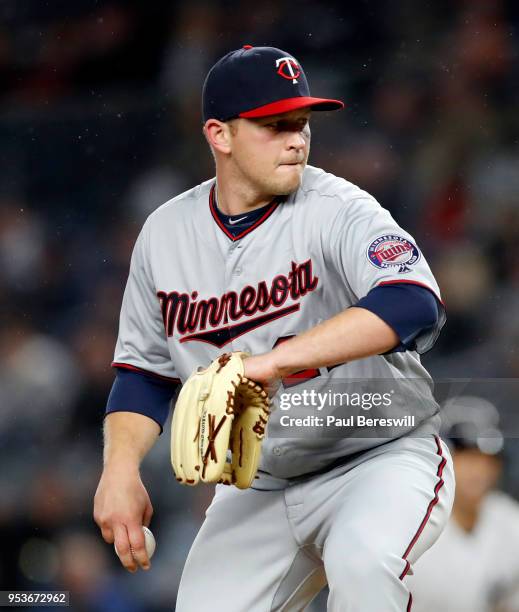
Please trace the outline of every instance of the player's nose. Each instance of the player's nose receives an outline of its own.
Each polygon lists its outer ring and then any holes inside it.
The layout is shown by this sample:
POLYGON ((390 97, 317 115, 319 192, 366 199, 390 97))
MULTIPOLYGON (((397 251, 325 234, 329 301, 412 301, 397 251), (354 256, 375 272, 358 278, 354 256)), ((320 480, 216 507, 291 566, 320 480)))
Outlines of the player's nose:
POLYGON ((302 131, 298 131, 294 130, 294 131, 290 132, 287 138, 287 148, 290 149, 302 150, 306 145, 306 141, 303 135, 302 131))

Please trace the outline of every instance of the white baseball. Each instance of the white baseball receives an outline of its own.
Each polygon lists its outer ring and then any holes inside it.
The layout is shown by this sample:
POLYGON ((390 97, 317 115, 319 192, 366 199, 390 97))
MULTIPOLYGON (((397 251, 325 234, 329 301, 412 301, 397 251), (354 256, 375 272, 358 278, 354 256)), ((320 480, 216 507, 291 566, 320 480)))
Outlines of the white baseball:
MULTIPOLYGON (((150 529, 145 526, 141 526, 144 533, 145 539, 145 548, 149 559, 151 559, 155 551, 156 547, 156 541, 154 536, 150 529)), ((119 556, 116 546, 114 542, 115 553, 119 556)), ((133 550, 131 547, 130 549, 133 555, 133 550)))
POLYGON ((145 535, 145 546, 147 554, 150 560, 153 555, 156 548, 156 542, 155 538, 153 534, 149 528, 145 526, 142 527, 145 535))

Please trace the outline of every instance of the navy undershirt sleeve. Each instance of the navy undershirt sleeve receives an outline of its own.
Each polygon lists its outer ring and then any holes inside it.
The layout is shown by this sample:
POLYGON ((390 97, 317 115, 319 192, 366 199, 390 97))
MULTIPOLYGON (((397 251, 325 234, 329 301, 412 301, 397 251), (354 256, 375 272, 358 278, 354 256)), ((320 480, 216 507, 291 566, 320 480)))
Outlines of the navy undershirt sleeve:
POLYGON ((388 324, 397 334, 400 339, 400 344, 389 352, 402 352, 408 350, 415 350, 421 353, 425 352, 432 347, 446 319, 444 307, 431 290, 419 285, 402 283, 396 283, 390 285, 378 286, 373 289, 355 305, 373 312, 388 324))
POLYGON ((117 367, 117 374, 107 401, 106 414, 122 411, 135 412, 149 417, 158 423, 162 432, 169 413, 170 403, 178 386, 178 382, 165 380, 140 372, 117 367))

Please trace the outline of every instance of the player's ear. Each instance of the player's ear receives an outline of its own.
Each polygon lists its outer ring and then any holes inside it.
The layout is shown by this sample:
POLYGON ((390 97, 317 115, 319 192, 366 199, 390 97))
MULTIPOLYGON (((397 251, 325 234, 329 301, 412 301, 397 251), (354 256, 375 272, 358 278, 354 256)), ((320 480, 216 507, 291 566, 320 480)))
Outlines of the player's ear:
POLYGON ((231 125, 228 123, 222 122, 215 119, 210 119, 206 121, 203 130, 204 134, 210 146, 216 151, 218 151, 224 154, 229 154, 231 150, 231 138, 232 134, 231 125))

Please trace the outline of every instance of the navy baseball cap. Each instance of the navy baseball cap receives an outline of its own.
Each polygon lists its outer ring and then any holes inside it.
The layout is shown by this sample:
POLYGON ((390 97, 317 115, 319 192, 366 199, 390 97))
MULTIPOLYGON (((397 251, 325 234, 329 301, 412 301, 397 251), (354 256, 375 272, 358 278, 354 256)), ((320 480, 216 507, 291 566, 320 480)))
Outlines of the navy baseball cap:
POLYGON ((203 87, 203 123, 212 118, 224 121, 239 117, 251 118, 268 116, 302 108, 310 107, 314 110, 336 110, 344 107, 344 103, 340 100, 312 97, 302 66, 294 57, 286 52, 274 47, 253 47, 247 44, 243 48, 232 51, 224 56, 210 69, 203 87))

